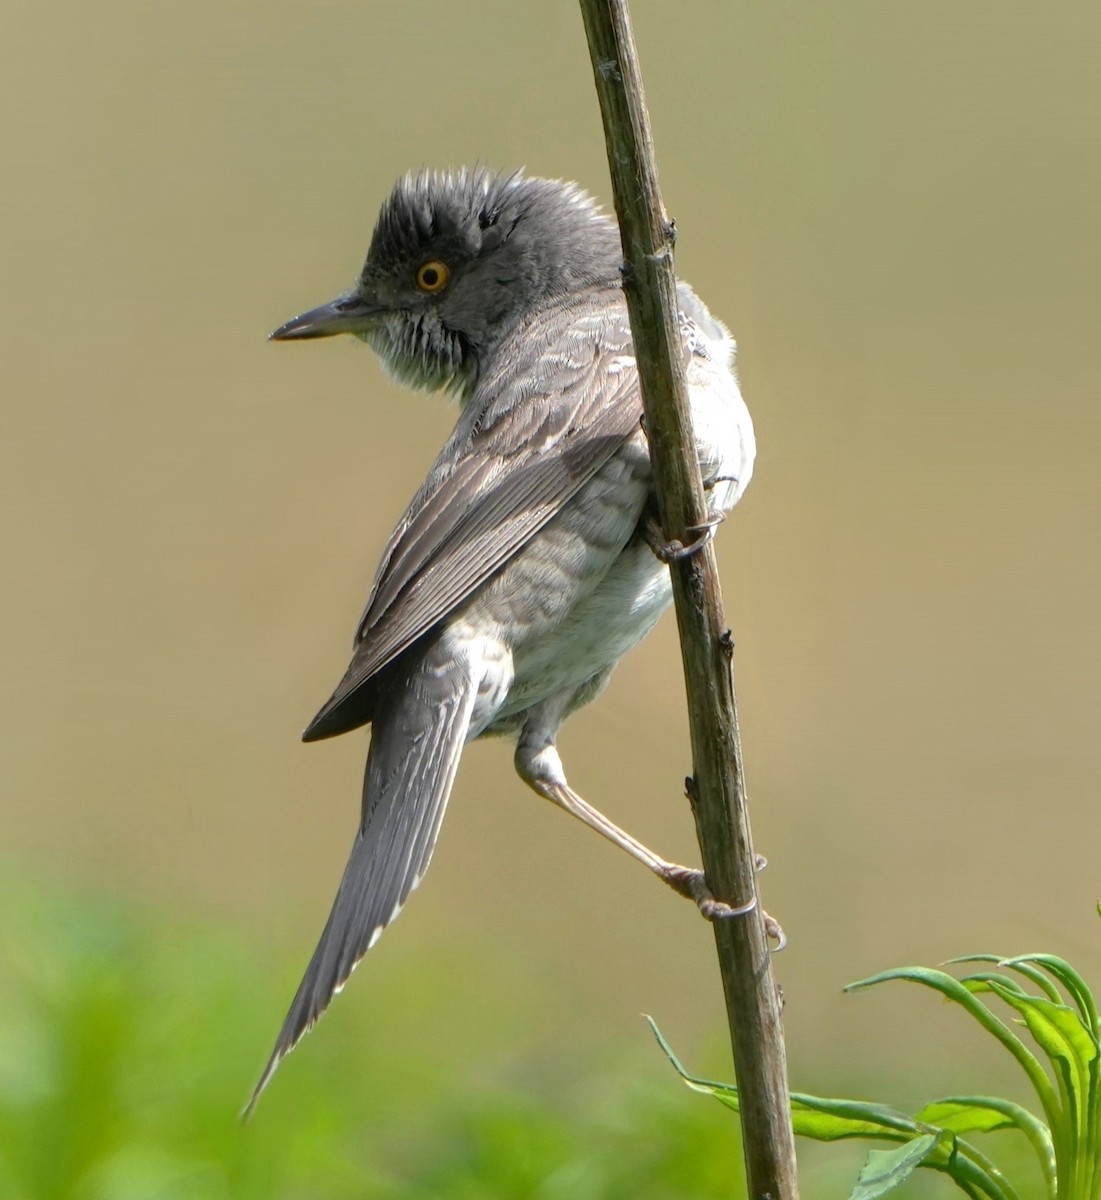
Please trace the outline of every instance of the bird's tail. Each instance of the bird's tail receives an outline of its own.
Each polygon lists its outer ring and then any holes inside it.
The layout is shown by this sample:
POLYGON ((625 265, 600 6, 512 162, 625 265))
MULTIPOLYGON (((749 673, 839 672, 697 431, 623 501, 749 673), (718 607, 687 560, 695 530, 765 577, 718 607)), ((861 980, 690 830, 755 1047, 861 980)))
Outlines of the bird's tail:
POLYGON ((361 823, 328 921, 284 1022, 270 1058, 243 1114, 246 1120, 280 1062, 319 1018, 362 958, 401 909, 410 892, 418 886, 430 861, 470 723, 478 683, 464 663, 435 661, 431 652, 381 701, 375 718, 365 775, 361 823))

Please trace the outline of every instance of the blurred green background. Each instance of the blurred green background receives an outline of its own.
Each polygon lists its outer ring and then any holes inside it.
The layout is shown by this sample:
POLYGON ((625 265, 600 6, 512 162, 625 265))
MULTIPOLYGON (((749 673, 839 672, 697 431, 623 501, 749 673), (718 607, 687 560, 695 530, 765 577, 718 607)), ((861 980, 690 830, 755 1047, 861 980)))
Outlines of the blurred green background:
MULTIPOLYGON (((578 13, 571 3, 64 2, 3 4, 0 235, 4 429, 0 445, 2 799, 0 824, 0 1195, 17 1197, 720 1196, 737 1153, 727 1115, 681 1090, 638 1016, 650 1011, 691 1067, 727 1078, 719 987, 707 926, 635 865, 526 792, 499 742, 468 751, 429 880, 320 1027, 285 1063, 248 1130, 233 1125, 326 915, 358 814, 363 736, 305 748, 297 734, 340 677, 381 544, 455 418, 443 401, 394 389, 358 343, 267 346, 267 330, 345 287, 358 269, 381 197, 406 168, 479 162, 574 178, 608 201, 604 148, 578 13)), ((679 224, 678 269, 732 327, 761 449, 753 487, 719 539, 736 655, 756 843, 770 858, 763 895, 792 941, 776 965, 785 989, 792 1082, 803 1091, 871 1093, 903 1106, 946 1091, 996 1090, 1001 1065, 950 1011, 904 992, 841 997, 842 984, 879 968, 977 950, 1055 950, 1101 981, 1094 901, 1101 890, 1098 392, 1101 10, 1095 3, 931 2, 783 5, 634 2, 667 204, 679 224)), ((674 629, 668 620, 562 738, 578 789, 671 858, 698 859, 681 782, 689 767, 674 629)), ((804 1150, 808 1197, 846 1194, 830 1171, 861 1152, 804 1150)))

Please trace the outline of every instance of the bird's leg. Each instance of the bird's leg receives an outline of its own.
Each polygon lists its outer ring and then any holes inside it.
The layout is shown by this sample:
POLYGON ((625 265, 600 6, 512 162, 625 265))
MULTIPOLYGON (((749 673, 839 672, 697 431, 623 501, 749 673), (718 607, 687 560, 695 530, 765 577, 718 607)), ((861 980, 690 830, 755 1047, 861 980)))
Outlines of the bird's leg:
MULTIPOLYGON (((537 793, 577 818, 650 869, 661 880, 679 894, 694 901, 703 915, 709 920, 724 919, 744 915, 752 911, 756 905, 755 898, 744 905, 732 906, 715 899, 707 886, 703 871, 672 863, 657 855, 587 802, 568 785, 557 749, 545 729, 530 722, 521 733, 515 756, 516 769, 523 780, 537 793)), ((766 929, 783 947, 785 939, 779 925, 766 916, 766 929)), ((763 867, 765 861, 758 857, 757 868, 763 867)))

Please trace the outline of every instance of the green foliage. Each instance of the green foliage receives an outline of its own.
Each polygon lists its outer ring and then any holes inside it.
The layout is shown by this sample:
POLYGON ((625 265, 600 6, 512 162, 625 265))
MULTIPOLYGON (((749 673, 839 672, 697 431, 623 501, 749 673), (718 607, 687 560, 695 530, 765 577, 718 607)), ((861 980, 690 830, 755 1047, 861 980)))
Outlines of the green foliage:
POLYGON ((237 1121, 302 965, 294 960, 279 969, 233 930, 212 931, 163 915, 37 891, 0 892, 0 1195, 5 1200, 403 1200, 712 1200, 737 1194, 742 1170, 738 1145, 718 1110, 683 1104, 656 1079, 646 1083, 575 1046, 531 1048, 539 1004, 507 975, 507 963, 481 961, 468 950, 386 961, 386 969, 358 977, 356 995, 335 1006, 322 1027, 287 1060, 247 1127, 237 1121))
MULTIPOLYGON (((966 1012, 1014 1057, 1038 1097, 1042 1119, 1013 1101, 989 1096, 952 1096, 933 1102, 911 1116, 879 1104, 791 1094, 794 1132, 823 1142, 856 1137, 895 1143, 894 1150, 872 1150, 849 1200, 869 1200, 886 1195, 922 1167, 945 1173, 968 1197, 992 1200, 1021 1200, 1022 1192, 965 1136, 1010 1128, 1024 1136, 1040 1166, 1048 1200, 1101 1200, 1101 1047, 1097 1003, 1081 976, 1062 958, 1040 953, 1008 959, 986 954, 958 959, 952 963, 990 963, 995 969, 978 971, 959 979, 943 971, 916 967, 891 970, 850 985, 852 991, 897 979, 934 989, 966 1012), (1031 1038, 1035 1050, 989 1005, 991 998, 1004 1004, 1031 1038)), ((658 1041, 688 1086, 737 1111, 739 1102, 736 1087, 689 1076, 652 1021, 658 1041)))

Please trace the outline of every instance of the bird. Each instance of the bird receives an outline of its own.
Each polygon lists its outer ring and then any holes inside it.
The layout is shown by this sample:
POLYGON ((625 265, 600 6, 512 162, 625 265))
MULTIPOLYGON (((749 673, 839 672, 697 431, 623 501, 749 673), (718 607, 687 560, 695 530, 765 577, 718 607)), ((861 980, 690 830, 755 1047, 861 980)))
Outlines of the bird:
MULTIPOLYGON (((623 831, 570 787, 555 742, 564 719, 599 694, 619 660, 648 633, 672 599, 668 561, 687 548, 663 541, 657 519, 637 369, 625 297, 623 255, 618 224, 576 183, 480 167, 412 172, 399 180, 381 206, 364 265, 350 291, 279 326, 269 339, 285 343, 348 333, 370 345, 396 382, 453 396, 459 406, 455 427, 385 546, 345 675, 302 735, 309 743, 371 724, 359 825, 330 915, 246 1110, 250 1112, 282 1059, 315 1023, 418 885, 430 863, 464 746, 476 738, 501 734, 515 738, 515 769, 525 784, 626 851, 711 917, 723 907, 711 898, 701 872, 669 862, 623 831)), ((740 499, 752 475, 756 450, 753 425, 734 373, 735 342, 686 283, 677 282, 678 323, 702 478, 714 519, 699 531, 702 540, 740 499)))

